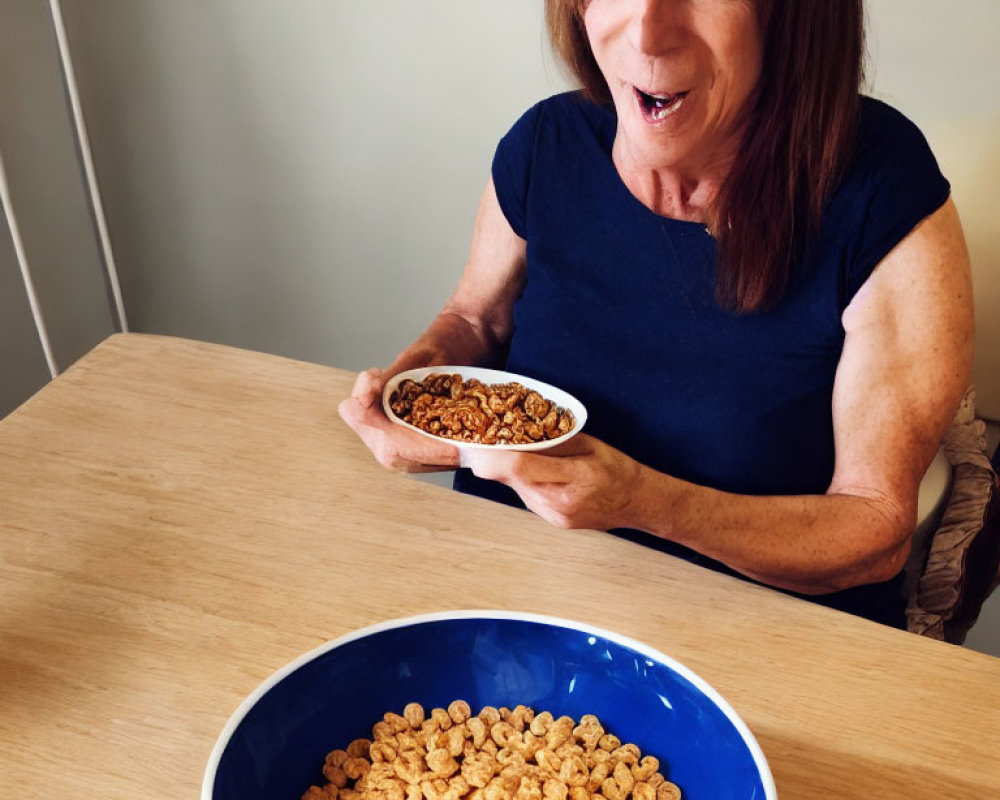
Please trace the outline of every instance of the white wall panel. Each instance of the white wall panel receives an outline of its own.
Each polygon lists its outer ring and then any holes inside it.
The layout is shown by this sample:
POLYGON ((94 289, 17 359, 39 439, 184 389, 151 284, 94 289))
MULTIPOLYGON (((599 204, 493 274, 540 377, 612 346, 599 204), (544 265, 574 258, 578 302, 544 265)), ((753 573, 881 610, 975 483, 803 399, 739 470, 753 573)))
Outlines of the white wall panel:
POLYGON ((62 370, 114 330, 102 263, 99 256, 65 96, 59 60, 48 3, 39 1, 0 0, 0 141, 13 206, 32 273, 38 300, 43 310, 57 364, 62 370))
POLYGON ((41 344, 37 336, 29 304, 9 231, 0 213, 0 418, 6 415, 44 385, 49 380, 49 373, 41 344))

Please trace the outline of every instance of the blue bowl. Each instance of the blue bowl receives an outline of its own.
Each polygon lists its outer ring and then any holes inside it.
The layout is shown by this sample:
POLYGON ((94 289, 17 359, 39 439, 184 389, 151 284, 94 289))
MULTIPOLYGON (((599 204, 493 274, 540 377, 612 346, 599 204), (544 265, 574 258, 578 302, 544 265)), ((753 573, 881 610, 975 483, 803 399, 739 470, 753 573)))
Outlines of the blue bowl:
POLYGON ((317 648, 278 671, 247 698, 227 723, 211 755, 202 787, 202 800, 297 800, 311 784, 323 785, 322 767, 326 753, 360 737, 371 737, 371 727, 387 711, 401 713, 406 703, 419 702, 428 710, 464 698, 476 714, 483 705, 515 707, 518 703, 578 719, 585 714, 596 714, 608 731, 661 760, 661 771, 682 789, 684 800, 772 800, 777 796, 770 770, 755 738, 726 701, 702 679, 669 657, 626 637, 566 620, 526 614, 475 611, 435 614, 396 620, 368 627, 317 648))

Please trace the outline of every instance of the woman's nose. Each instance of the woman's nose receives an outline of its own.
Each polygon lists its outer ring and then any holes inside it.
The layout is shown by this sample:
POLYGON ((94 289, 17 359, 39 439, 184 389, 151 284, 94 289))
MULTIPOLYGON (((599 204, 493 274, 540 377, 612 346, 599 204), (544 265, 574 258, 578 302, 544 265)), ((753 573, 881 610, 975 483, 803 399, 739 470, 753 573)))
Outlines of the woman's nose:
POLYGON ((633 18, 631 23, 633 46, 644 55, 657 56, 675 48, 683 37, 685 23, 684 10, 687 0, 636 0, 633 18))

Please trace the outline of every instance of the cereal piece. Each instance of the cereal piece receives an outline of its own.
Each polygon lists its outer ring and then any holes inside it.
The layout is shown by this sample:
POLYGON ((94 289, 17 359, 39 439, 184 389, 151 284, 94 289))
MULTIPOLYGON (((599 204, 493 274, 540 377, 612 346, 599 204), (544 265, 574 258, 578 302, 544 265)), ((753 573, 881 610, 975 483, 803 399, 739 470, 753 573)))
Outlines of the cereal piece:
POLYGON ((481 748, 487 737, 487 728, 481 717, 471 717, 466 723, 466 727, 471 736, 473 746, 477 749, 481 748))
POLYGON ((659 760, 653 756, 647 756, 640 759, 638 764, 632 766, 632 774, 636 781, 646 781, 659 771, 659 760))
POLYGON ((406 718, 392 712, 387 712, 383 718, 384 722, 391 726, 393 735, 406 731, 410 729, 410 724, 406 718))
POLYGON ((470 735, 464 722, 447 731, 449 752, 456 757, 462 755, 467 738, 470 735))
POLYGON ((675 784, 669 781, 665 781, 656 788, 656 800, 680 800, 681 796, 680 788, 675 784))
POLYGON ((483 790, 483 800, 512 800, 511 792, 507 788, 502 780, 498 778, 494 778, 483 790))
POLYGON ((545 744, 545 739, 537 736, 529 730, 524 732, 519 743, 513 745, 525 758, 529 760, 533 759, 538 752, 544 748, 545 744))
POLYGON ((411 785, 419 784, 426 767, 423 755, 416 751, 408 751, 398 758, 392 763, 393 768, 397 777, 405 783, 411 785))
POLYGON ((520 733, 524 731, 525 726, 533 720, 534 716, 534 710, 524 705, 517 705, 511 712, 508 721, 515 730, 520 733))
POLYGON ((486 787, 494 775, 496 761, 487 754, 483 753, 477 753, 464 759, 461 768, 461 773, 470 786, 481 788, 486 787))
MULTIPOLYGON (((371 767, 371 763, 363 757, 349 757, 343 764, 343 771, 348 779, 353 780, 357 780, 367 773, 371 767)), ((348 751, 350 754, 350 747, 348 751)))
POLYGON ((441 778, 423 781, 420 785, 421 791, 425 800, 444 800, 444 796, 448 789, 448 785, 447 781, 441 778))
POLYGON ((478 716, 488 728, 501 721, 502 718, 498 709, 492 706, 484 706, 481 710, 478 716))
POLYGON ((341 767, 348 756, 345 750, 339 749, 334 749, 328 753, 325 759, 325 764, 326 764, 336 767, 341 767))
POLYGON ((349 759, 367 756, 372 742, 371 740, 364 738, 359 738, 351 742, 346 749, 346 754, 349 759))
POLYGON ((572 718, 567 716, 562 716, 554 721, 550 726, 546 734, 546 747, 554 750, 559 748, 563 744, 569 740, 576 724, 572 718))
POLYGON ((633 788, 632 793, 633 800, 656 800, 656 790, 653 786, 646 782, 637 782, 633 788))
POLYGON ((621 761, 631 766, 638 764, 641 753, 639 749, 635 744, 627 743, 612 751, 612 760, 621 761))
POLYGON ((507 721, 500 721, 491 727, 490 732, 491 737, 497 744, 500 748, 505 748, 513 741, 518 741, 520 738, 517 732, 511 724, 507 721))
POLYGON ((455 774, 449 781, 449 793, 451 793, 459 798, 462 798, 469 793, 471 787, 467 780, 460 774, 455 774))
POLYGON ((573 735, 587 748, 592 750, 596 748, 600 739, 605 733, 604 729, 597 717, 593 715, 582 715, 580 722, 573 730, 573 735))
POLYGON ((355 789, 362 789, 385 790, 397 784, 397 778, 393 763, 376 762, 371 764, 369 770, 356 782, 355 789))
POLYGON ((530 732, 537 736, 544 736, 548 730, 553 721, 553 715, 547 711, 543 711, 532 718, 529 728, 530 732))
POLYGON ((590 771, 586 787, 591 792, 599 792, 604 780, 609 777, 611 770, 610 761, 600 761, 595 764, 590 771))
POLYGON ((562 744, 556 748, 554 752, 562 758, 567 758, 575 756, 581 756, 586 764, 587 759, 587 752, 579 745, 574 742, 569 738, 562 744))
POLYGON ((573 755, 563 760, 559 773, 559 779, 569 786, 584 786, 588 783, 589 773, 584 758, 580 755, 573 755))
POLYGON ((375 742, 386 741, 391 739, 396 735, 392 725, 384 721, 380 721, 373 724, 372 731, 373 739, 375 742))
POLYGON ((343 769, 334 765, 328 761, 324 766, 322 771, 324 776, 330 783, 339 788, 346 786, 348 779, 343 769))
POLYGON ((425 759, 428 767, 436 776, 445 778, 449 777, 459 770, 459 764, 447 749, 441 748, 429 751, 425 759))
POLYGON ((454 700, 448 707, 447 711, 450 717, 455 724, 460 724, 471 718, 471 710, 469 704, 463 700, 454 700))
POLYGON ((541 787, 538 781, 530 776, 525 775, 521 777, 520 782, 513 796, 513 800, 542 800, 542 796, 541 787))
POLYGON ((419 730, 425 718, 425 713, 423 707, 418 703, 413 702, 406 705, 403 711, 403 716, 406 720, 410 728, 415 730, 419 730))
POLYGON ((542 785, 542 791, 543 797, 547 800, 567 800, 570 787, 565 783, 556 779, 548 778, 542 785))
POLYGON ((592 793, 584 787, 569 787, 569 800, 592 800, 592 793))
POLYGON ((606 751, 611 752, 617 749, 621 746, 620 740, 612 734, 606 734, 601 737, 598 743, 598 747, 606 751))
POLYGON ((601 794, 608 800, 625 800, 627 794, 613 778, 607 778, 602 782, 601 789, 601 794))
POLYGON ((305 793, 301 796, 301 800, 337 800, 337 787, 333 787, 333 790, 328 790, 326 786, 322 787, 313 785, 308 788, 305 793))
POLYGON ((619 761, 615 766, 612 772, 612 777, 624 793, 631 792, 635 784, 635 780, 630 769, 628 764, 624 761, 619 761))
POLYGON ((376 741, 371 745, 369 753, 372 762, 393 762, 397 757, 397 751, 392 745, 385 741, 376 741))
POLYGON ((383 792, 382 800, 405 800, 406 792, 403 784, 393 781, 379 791, 383 792))
POLYGON ((433 708, 431 714, 431 718, 437 725, 439 729, 446 730, 452 727, 452 719, 446 710, 439 708, 433 708))
POLYGON ((559 773, 562 761, 561 757, 551 750, 541 749, 535 753, 534 757, 536 762, 541 769, 554 775, 559 773))
POLYGON ((494 757, 497 763, 505 767, 512 767, 522 772, 526 766, 527 762, 523 755, 515 749, 509 748, 503 748, 498 751, 494 757))

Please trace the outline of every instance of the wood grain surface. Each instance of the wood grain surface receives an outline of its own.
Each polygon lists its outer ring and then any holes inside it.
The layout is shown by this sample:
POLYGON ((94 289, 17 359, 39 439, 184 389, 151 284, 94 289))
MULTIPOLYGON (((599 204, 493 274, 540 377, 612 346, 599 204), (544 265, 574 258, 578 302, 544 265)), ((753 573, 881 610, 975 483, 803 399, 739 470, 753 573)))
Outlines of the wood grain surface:
POLYGON ((243 698, 274 670, 325 641, 380 620, 463 607, 508 609, 569 617, 638 639, 683 662, 716 687, 748 723, 769 759, 782 800, 880 798, 988 800, 1000 796, 1000 659, 883 627, 710 572, 597 531, 558 531, 531 515, 384 471, 338 418, 335 408, 353 384, 353 373, 205 343, 128 333, 110 338, 0 423, 0 798, 196 798, 207 757, 222 726, 243 698))

